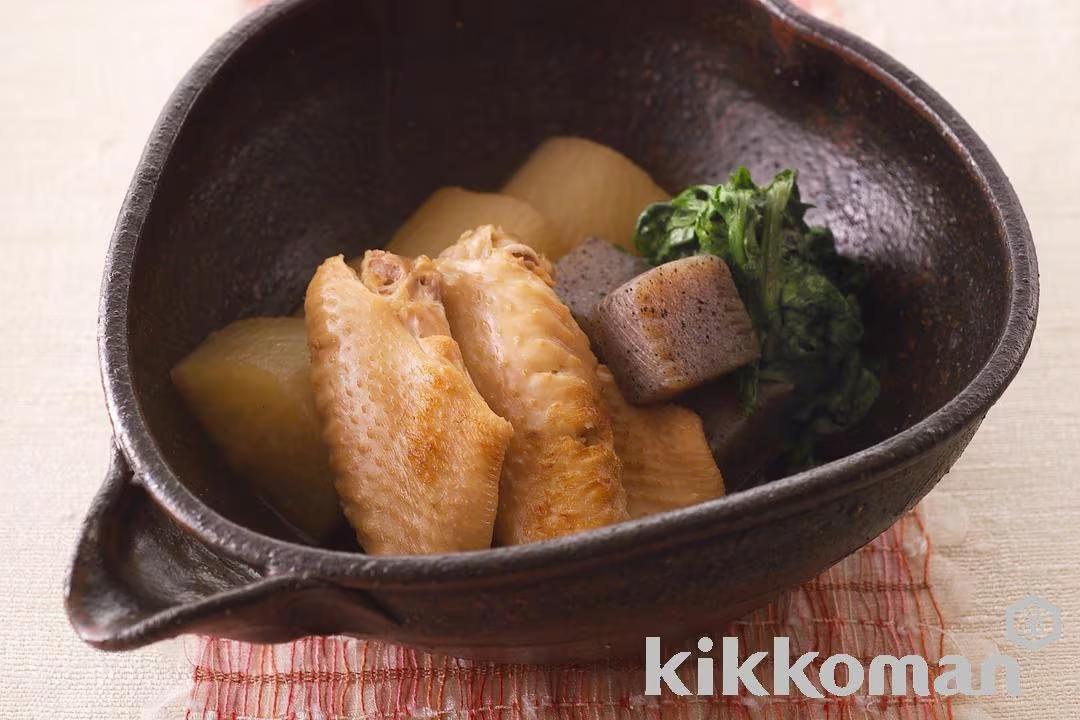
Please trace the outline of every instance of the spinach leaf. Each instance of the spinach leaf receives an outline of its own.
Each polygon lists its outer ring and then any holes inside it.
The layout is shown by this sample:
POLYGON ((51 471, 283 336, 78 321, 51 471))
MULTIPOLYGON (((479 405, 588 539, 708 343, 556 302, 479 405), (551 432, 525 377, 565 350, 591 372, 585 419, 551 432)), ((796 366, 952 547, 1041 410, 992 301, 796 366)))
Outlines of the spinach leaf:
POLYGON ((737 381, 744 407, 751 412, 756 402, 758 383, 764 380, 788 382, 795 388, 791 436, 785 448, 789 469, 795 470, 814 465, 818 438, 844 430, 861 420, 877 398, 880 383, 861 355, 863 327, 856 295, 865 283, 865 273, 860 264, 837 253, 832 233, 826 228, 808 226, 803 217, 810 206, 801 201, 795 170, 783 170, 766 186, 756 186, 747 170, 740 166, 723 185, 692 185, 668 202, 651 205, 643 211, 636 225, 635 242, 638 252, 655 265, 703 252, 725 259, 754 324, 763 349, 759 362, 739 371, 737 381))

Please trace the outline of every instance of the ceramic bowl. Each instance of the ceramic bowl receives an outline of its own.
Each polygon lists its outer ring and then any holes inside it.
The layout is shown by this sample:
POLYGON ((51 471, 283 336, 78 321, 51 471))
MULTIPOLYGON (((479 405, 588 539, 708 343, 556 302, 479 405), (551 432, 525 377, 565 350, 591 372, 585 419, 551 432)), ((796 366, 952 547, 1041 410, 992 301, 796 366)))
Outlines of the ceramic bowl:
POLYGON ((731 620, 828 567, 889 527, 947 473, 1019 368, 1033 335, 1037 307, 1037 263, 1024 212, 1004 174, 980 139, 941 97, 883 52, 778 0, 669 0, 663 3, 462 0, 425 4, 379 0, 297 0, 273 3, 250 16, 210 49, 177 88, 154 130, 122 208, 106 264, 100 311, 100 361, 118 451, 82 532, 67 588, 67 611, 80 636, 97 647, 123 650, 189 631, 267 643, 326 632, 372 637, 461 656, 506 660, 579 659, 633 652, 648 634, 672 639, 731 620), (882 396, 865 424, 843 440, 829 463, 689 508, 534 545, 439 556, 383 557, 304 545, 228 471, 169 383, 169 369, 212 331, 244 315, 291 313, 321 258, 377 246, 436 186, 497 187, 539 141, 554 134, 582 135, 609 144, 640 163, 668 188, 721 179, 742 163, 760 179, 788 165, 799 169, 803 196, 817 203, 811 218, 834 229, 843 252, 863 259, 872 277, 864 304, 870 350, 881 360, 882 396))

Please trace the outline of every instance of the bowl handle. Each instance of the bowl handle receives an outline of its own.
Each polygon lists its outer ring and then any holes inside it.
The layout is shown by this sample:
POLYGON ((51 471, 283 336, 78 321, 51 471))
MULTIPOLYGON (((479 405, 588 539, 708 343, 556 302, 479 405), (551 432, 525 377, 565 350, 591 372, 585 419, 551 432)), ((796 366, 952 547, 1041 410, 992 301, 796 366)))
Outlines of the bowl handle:
POLYGON ((109 471, 82 527, 65 590, 65 603, 71 625, 85 642, 104 650, 127 650, 181 634, 193 632, 264 643, 282 642, 313 634, 347 633, 357 635, 388 635, 398 623, 364 591, 341 587, 317 578, 292 574, 273 574, 221 555, 179 526, 155 504, 133 474, 121 452, 114 447, 109 471))

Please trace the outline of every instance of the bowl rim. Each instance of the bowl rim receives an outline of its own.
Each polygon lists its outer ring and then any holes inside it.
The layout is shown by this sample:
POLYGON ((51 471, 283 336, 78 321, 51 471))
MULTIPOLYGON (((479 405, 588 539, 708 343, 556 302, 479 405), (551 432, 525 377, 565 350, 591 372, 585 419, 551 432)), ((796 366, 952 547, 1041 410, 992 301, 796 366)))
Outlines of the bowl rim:
POLYGON ((910 427, 860 451, 809 470, 698 505, 548 541, 524 545, 441 555, 374 557, 358 553, 322 549, 273 538, 236 524, 205 505, 177 478, 154 439, 137 400, 129 357, 128 306, 136 248, 175 142, 203 89, 245 44, 311 4, 313 0, 277 0, 248 15, 211 46, 183 78, 157 120, 122 205, 106 259, 100 299, 98 328, 99 358, 106 402, 118 443, 135 476, 170 517, 215 550, 271 574, 286 573, 337 580, 364 587, 390 587, 432 583, 445 585, 485 578, 500 581, 520 573, 559 572, 610 556, 702 536, 736 531, 854 491, 878 479, 883 470, 896 470, 981 419, 1018 371, 1033 337, 1038 306, 1038 270, 1030 229, 1014 189, 982 140, 945 100, 908 69, 866 41, 810 15, 784 0, 746 0, 799 40, 826 49, 873 78, 931 124, 965 163, 980 191, 993 210, 998 232, 1008 253, 1011 288, 1007 318, 994 350, 970 382, 949 402, 910 427))

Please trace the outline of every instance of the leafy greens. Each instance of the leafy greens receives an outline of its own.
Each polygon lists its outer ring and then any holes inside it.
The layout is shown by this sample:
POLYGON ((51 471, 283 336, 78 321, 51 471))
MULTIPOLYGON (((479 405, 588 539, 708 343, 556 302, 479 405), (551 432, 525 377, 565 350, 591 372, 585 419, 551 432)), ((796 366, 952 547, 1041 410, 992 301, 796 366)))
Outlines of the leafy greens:
POLYGON ((706 253, 721 257, 729 265, 741 297, 753 321, 761 343, 761 359, 755 364, 739 371, 738 381, 744 408, 753 411, 759 381, 780 381, 793 385, 792 430, 785 452, 790 470, 813 466, 818 438, 848 428, 863 417, 877 398, 880 384, 859 350, 864 331, 856 294, 864 285, 865 275, 860 264, 837 254, 832 233, 825 227, 809 227, 803 218, 809 206, 801 201, 794 170, 783 170, 767 186, 756 186, 747 168, 739 167, 725 184, 691 186, 667 203, 655 203, 644 210, 637 222, 634 241, 640 254, 655 265, 691 255, 706 253))

